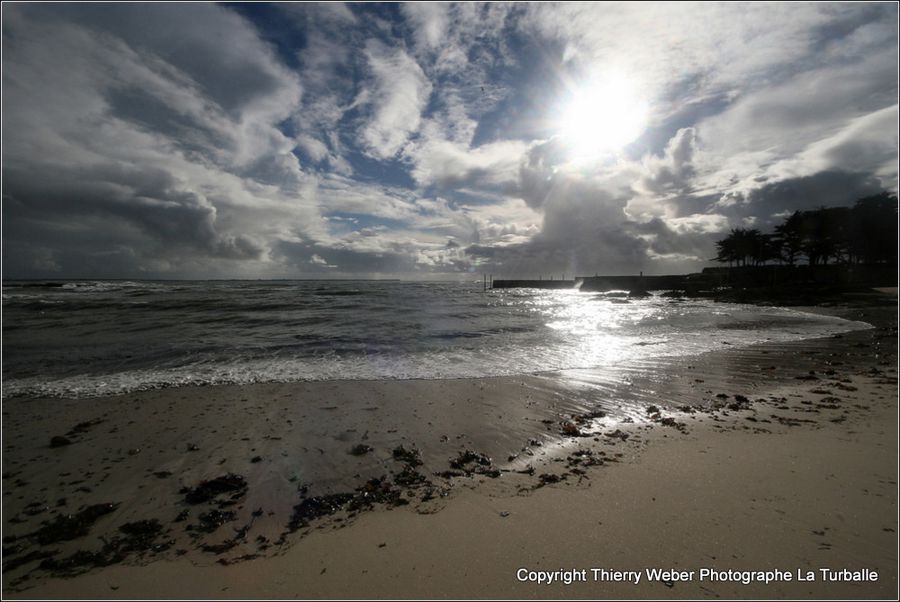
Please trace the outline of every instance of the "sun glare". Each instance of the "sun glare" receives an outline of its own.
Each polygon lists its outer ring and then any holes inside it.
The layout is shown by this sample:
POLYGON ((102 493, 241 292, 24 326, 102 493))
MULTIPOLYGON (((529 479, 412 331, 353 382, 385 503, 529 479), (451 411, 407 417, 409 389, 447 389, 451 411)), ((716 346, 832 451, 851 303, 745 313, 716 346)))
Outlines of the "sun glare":
POLYGON ((591 156, 619 150, 640 136, 646 127, 648 111, 647 103, 640 95, 633 81, 621 76, 612 76, 603 80, 592 82, 574 91, 573 96, 568 105, 563 108, 560 119, 559 132, 572 152, 579 157, 591 156))

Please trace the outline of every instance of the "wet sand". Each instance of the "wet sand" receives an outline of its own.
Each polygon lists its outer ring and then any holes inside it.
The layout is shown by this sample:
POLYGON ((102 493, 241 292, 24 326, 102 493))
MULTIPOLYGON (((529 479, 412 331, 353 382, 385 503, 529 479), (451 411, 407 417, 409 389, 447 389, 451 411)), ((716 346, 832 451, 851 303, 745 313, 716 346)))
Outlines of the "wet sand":
POLYGON ((669 360, 622 370, 613 376, 583 371, 509 379, 320 383, 176 389, 88 401, 4 401, 4 596, 56 598, 215 597, 820 597, 889 598, 896 590, 897 437, 896 306, 879 309, 832 310, 879 327, 828 339, 733 350, 669 360), (516 570, 594 569, 632 570, 658 568, 815 571, 822 567, 878 570, 879 580, 873 583, 795 582, 748 586, 732 583, 580 583, 546 586, 516 581, 516 570), (49 448, 52 436, 66 437, 71 444, 49 448))

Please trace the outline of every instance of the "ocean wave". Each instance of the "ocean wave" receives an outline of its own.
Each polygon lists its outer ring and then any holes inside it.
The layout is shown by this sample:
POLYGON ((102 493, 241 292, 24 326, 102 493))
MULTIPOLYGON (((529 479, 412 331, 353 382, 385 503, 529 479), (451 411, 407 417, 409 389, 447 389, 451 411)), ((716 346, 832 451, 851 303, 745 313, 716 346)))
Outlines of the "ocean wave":
POLYGON ((603 296, 569 291, 513 290, 484 293, 472 284, 371 283, 353 284, 225 282, 205 283, 77 282, 71 287, 4 289, 4 396, 93 396, 170 386, 310 380, 487 377, 602 366, 641 357, 692 354, 729 346, 824 336, 868 326, 860 323, 784 309, 720 304, 703 300, 675 305, 658 296, 622 304, 596 301, 603 296), (318 295, 336 290, 370 295, 318 295), (136 298, 121 291, 154 291, 136 298))

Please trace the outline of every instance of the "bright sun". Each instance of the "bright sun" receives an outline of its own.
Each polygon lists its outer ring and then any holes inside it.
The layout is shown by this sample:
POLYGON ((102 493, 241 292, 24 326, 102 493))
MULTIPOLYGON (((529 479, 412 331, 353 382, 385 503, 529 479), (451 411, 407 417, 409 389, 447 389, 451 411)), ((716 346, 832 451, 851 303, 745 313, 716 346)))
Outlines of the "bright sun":
POLYGON ((616 151, 633 141, 642 134, 647 124, 648 108, 635 86, 634 82, 623 76, 610 76, 605 79, 593 82, 575 91, 569 104, 563 109, 559 124, 559 131, 571 151, 578 157, 588 157, 616 151))

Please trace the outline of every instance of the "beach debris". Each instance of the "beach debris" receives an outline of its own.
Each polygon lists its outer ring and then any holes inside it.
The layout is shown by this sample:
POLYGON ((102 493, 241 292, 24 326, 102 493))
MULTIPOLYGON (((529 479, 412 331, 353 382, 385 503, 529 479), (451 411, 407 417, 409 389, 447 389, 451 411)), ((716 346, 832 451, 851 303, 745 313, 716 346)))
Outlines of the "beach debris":
MULTIPOLYGON (((570 454, 566 459, 568 468, 572 468, 576 466, 580 466, 585 467, 603 465, 605 460, 596 456, 592 450, 578 450, 570 454)), ((597 455, 605 455, 602 451, 597 455)))
POLYGON ((510 514, 510 512, 506 511, 501 511, 499 514, 500 517, 508 517, 510 514))
POLYGON ((234 512, 215 509, 202 513, 198 517, 199 524, 195 528, 204 533, 210 533, 219 528, 222 524, 235 520, 236 516, 234 512))
POLYGON ((835 382, 832 386, 837 389, 849 392, 858 391, 857 387, 844 384, 841 382, 835 382))
POLYGON ((221 554, 230 550, 239 543, 236 539, 229 539, 231 540, 226 540, 217 544, 203 544, 201 547, 202 551, 215 554, 221 554))
POLYGON ((435 475, 449 480, 449 479, 453 478, 466 476, 466 473, 460 472, 459 471, 445 470, 445 471, 434 473, 435 475))
POLYGON ((670 417, 665 417, 667 418, 662 418, 659 422, 661 425, 675 428, 683 432, 686 424, 677 422, 674 418, 670 417))
POLYGON ((608 414, 605 411, 597 409, 599 410, 593 410, 577 416, 574 419, 577 424, 584 424, 592 420, 602 418, 608 414))
POLYGON ((780 423, 790 427, 794 427, 799 426, 804 423, 808 423, 815 424, 816 420, 800 419, 780 416, 772 413, 771 417, 780 423))
MULTIPOLYGON (((288 523, 286 533, 290 533, 309 526, 313 520, 333 515, 342 510, 350 512, 350 516, 359 511, 372 509, 376 503, 394 506, 406 505, 410 501, 403 497, 400 490, 394 487, 386 476, 370 479, 352 493, 347 492, 322 495, 302 499, 300 503, 294 506, 291 517, 288 523)), ((407 465, 401 474, 405 474, 409 484, 431 484, 415 471, 412 466, 407 465)))
POLYGON ((246 481, 242 476, 231 473, 208 480, 202 482, 193 488, 184 487, 178 492, 185 496, 183 501, 193 505, 211 501, 222 495, 229 495, 230 500, 234 501, 238 499, 246 493, 248 488, 246 481))
POLYGON ((50 508, 42 502, 32 502, 27 505, 23 511, 24 514, 28 516, 35 516, 44 512, 50 508))
POLYGON ((98 418, 93 420, 81 422, 76 425, 65 434, 69 436, 72 436, 84 433, 94 426, 103 422, 103 419, 98 418))
POLYGON ((50 441, 49 447, 53 448, 57 448, 65 446, 72 444, 71 440, 64 436, 53 436, 50 441))
POLYGON ((491 459, 485 455, 466 449, 461 451, 456 458, 450 460, 450 465, 452 468, 463 469, 466 465, 474 463, 481 465, 487 466, 491 464, 491 459))
POLYGON ((258 463, 262 461, 262 457, 260 456, 255 456, 249 460, 252 463, 258 463))
POLYGON ((414 448, 407 450, 402 444, 393 450, 392 453, 394 459, 405 463, 409 466, 420 466, 422 463, 419 450, 414 448))
POLYGON ((187 451, 199 451, 200 447, 197 445, 193 443, 188 443, 187 446, 187 451))
POLYGON ((396 505, 406 505, 408 501, 400 497, 400 491, 393 488, 390 482, 383 476, 379 478, 373 478, 369 480, 362 486, 356 489, 357 493, 351 499, 348 505, 348 510, 355 511, 365 508, 371 508, 373 504, 378 503, 396 505))
POLYGON ((629 434, 619 429, 617 429, 611 433, 605 433, 604 435, 609 438, 615 438, 619 439, 624 442, 629 438, 629 434))
POLYGON ((58 515, 31 535, 39 545, 44 546, 62 541, 66 541, 78 538, 88 534, 93 524, 100 518, 112 512, 118 507, 119 503, 102 503, 88 506, 74 514, 58 515))
MULTIPOLYGON (((3 564, 3 570, 8 572, 35 561, 51 558, 59 551, 53 548, 52 550, 34 550, 23 556, 15 558, 11 558, 3 564)), ((4 558, 8 558, 19 553, 19 550, 8 550, 4 549, 4 558)))
POLYGON ((491 458, 483 454, 466 449, 449 461, 451 468, 464 471, 466 475, 470 475, 474 473, 482 474, 492 478, 496 478, 500 476, 500 471, 493 467, 491 458))
POLYGON ((583 436, 588 436, 582 432, 576 425, 571 422, 563 422, 561 429, 561 434, 569 436, 581 437, 583 436))
POLYGON ((127 523, 119 527, 120 535, 104 541, 104 545, 97 551, 80 550, 62 559, 49 557, 44 559, 38 568, 58 576, 74 576, 94 568, 108 566, 123 561, 130 553, 138 553, 142 555, 146 552, 160 553, 166 550, 174 544, 174 540, 158 541, 164 530, 158 520, 150 519, 127 523))
POLYGON ((141 551, 152 549, 155 551, 161 551, 161 549, 156 543, 156 538, 163 532, 163 528, 158 519, 145 519, 123 524, 117 529, 127 537, 127 546, 123 539, 123 544, 128 550, 141 551))
POLYGON ((558 483, 566 479, 569 473, 558 474, 544 473, 538 476, 539 482, 532 489, 537 489, 545 486, 549 484, 553 484, 558 483))
POLYGON ((415 470, 412 466, 406 465, 400 473, 394 477, 394 483, 400 486, 407 487, 411 487, 426 484, 430 484, 427 478, 423 475, 415 470))
POLYGON ((373 448, 367 445, 363 444, 357 444, 350 449, 349 454, 356 456, 361 456, 373 451, 373 448))
POLYGON ((750 406, 750 400, 746 397, 742 395, 735 395, 734 397, 735 401, 727 405, 728 409, 735 411, 747 410, 750 406))

